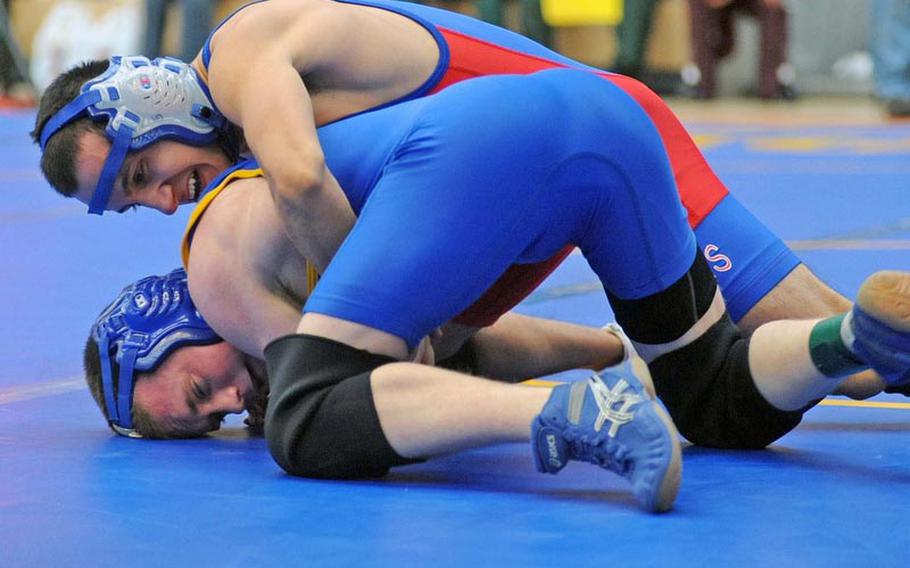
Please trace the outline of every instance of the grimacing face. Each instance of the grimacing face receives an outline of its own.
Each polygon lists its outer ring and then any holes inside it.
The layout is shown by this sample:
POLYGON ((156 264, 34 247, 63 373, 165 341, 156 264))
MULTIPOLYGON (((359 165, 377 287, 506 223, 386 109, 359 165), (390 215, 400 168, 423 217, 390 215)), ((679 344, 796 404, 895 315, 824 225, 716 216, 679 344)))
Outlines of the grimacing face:
MULTIPOLYGON (((232 164, 216 145, 197 147, 169 140, 161 140, 143 149, 128 154, 117 177, 106 210, 122 212, 136 206, 150 207, 168 215, 173 214, 180 205, 195 202, 202 190, 222 171, 232 164)), ((75 164, 78 188, 74 196, 86 205, 90 202, 111 146, 110 142, 97 132, 89 131, 81 135, 75 164)))
POLYGON ((178 419, 191 432, 201 435, 219 428, 225 415, 249 411, 251 422, 263 419, 267 400, 268 386, 262 362, 250 358, 226 342, 221 342, 209 345, 180 347, 174 351, 153 371, 136 382, 133 400, 135 406, 140 407, 163 425, 178 419))

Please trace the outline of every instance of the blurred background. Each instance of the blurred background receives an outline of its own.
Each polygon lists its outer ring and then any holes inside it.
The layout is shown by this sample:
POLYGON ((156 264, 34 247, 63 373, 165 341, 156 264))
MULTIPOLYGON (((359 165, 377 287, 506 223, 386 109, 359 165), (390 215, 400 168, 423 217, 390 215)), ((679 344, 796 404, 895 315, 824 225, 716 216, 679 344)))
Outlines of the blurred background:
MULTIPOLYGON (((438 0, 424 3, 471 14, 532 37, 569 56, 597 66, 637 77, 663 95, 707 99, 715 97, 749 97, 785 101, 812 95, 877 95, 884 112, 896 117, 910 115, 910 0, 480 0, 470 1, 438 0), (890 85, 876 87, 876 72, 891 73, 890 85)), ((53 77, 80 60, 120 53, 138 53, 191 58, 215 24, 245 2, 241 0, 1 0, 0 57, 2 106, 28 106, 53 77)))

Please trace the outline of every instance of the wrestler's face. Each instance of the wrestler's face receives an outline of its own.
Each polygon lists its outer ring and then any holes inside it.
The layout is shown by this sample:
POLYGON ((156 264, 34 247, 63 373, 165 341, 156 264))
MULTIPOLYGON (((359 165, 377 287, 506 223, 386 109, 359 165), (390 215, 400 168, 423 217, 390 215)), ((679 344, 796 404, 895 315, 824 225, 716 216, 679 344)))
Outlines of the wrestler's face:
MULTIPOLYGON (((122 212, 134 206, 150 207, 169 215, 174 213, 179 205, 194 202, 209 182, 231 164, 228 158, 217 146, 196 147, 164 139, 143 149, 129 153, 117 177, 106 210, 122 212)), ((97 132, 90 131, 82 134, 76 159, 76 173, 78 188, 75 197, 86 204, 90 202, 111 147, 109 141, 97 132)))
POLYGON ((224 415, 249 411, 251 423, 261 421, 266 406, 268 387, 263 364, 249 358, 228 343, 223 341, 212 345, 182 347, 174 351, 152 373, 142 376, 136 383, 133 402, 136 407, 145 410, 157 423, 165 425, 179 423, 183 435, 201 435, 219 428, 224 415))

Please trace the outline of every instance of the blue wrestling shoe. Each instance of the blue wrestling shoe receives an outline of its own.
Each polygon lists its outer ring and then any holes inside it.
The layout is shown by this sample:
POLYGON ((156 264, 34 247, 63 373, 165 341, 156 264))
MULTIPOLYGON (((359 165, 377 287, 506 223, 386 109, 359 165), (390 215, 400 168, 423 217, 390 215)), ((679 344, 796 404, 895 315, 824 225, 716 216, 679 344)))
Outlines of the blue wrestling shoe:
POLYGON ((910 272, 882 271, 867 278, 861 285, 855 305, 846 317, 847 323, 844 327, 847 336, 852 332, 853 337, 844 337, 844 341, 852 351, 876 370, 890 386, 896 386, 910 383, 910 272))
POLYGON ((556 474, 571 460, 583 461, 595 464, 626 477, 631 483, 636 498, 650 511, 663 512, 670 509, 677 495, 681 479, 681 451, 678 433, 670 417, 658 402, 649 397, 627 365, 592 377, 586 382, 578 382, 557 386, 542 411, 532 422, 532 447, 537 471, 556 474))

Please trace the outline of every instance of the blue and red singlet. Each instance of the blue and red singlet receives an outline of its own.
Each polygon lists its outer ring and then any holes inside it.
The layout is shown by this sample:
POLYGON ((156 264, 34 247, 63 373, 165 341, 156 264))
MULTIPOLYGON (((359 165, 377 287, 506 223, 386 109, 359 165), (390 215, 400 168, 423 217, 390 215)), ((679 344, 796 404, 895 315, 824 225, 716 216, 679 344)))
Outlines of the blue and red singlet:
MULTIPOLYGON (((438 92, 464 80, 487 75, 524 74, 555 68, 581 69, 597 75, 621 89, 641 107, 656 127, 668 158, 678 192, 701 249, 713 267, 732 317, 738 320, 800 262, 783 242, 738 203, 714 173, 680 121, 660 98, 644 85, 631 78, 606 72, 574 61, 520 35, 463 15, 422 5, 391 0, 335 0, 343 3, 367 6, 395 12, 420 24, 436 39, 440 54, 437 68, 418 89, 404 97, 381 106, 385 107, 438 92)), ((489 325, 530 293, 573 250, 571 244, 543 261, 513 265, 469 308, 456 319, 461 323, 478 326, 489 325)), ((212 54, 208 41, 202 50, 206 67, 212 54)))
MULTIPOLYGON (((405 339, 410 346, 475 303, 512 266, 547 261, 570 243, 578 246, 610 294, 622 299, 639 299, 660 293, 687 273, 697 252, 694 234, 689 227, 659 135, 642 108, 623 91, 585 71, 554 69, 528 75, 489 76, 455 85, 439 93, 345 119, 317 129, 327 163, 357 214, 357 221, 305 304, 304 310, 363 324, 405 339), (585 96, 586 105, 571 104, 575 95, 585 96)), ((234 169, 228 176, 258 175, 252 162, 234 169)), ((215 188, 204 194, 193 219, 215 198, 215 188)))

